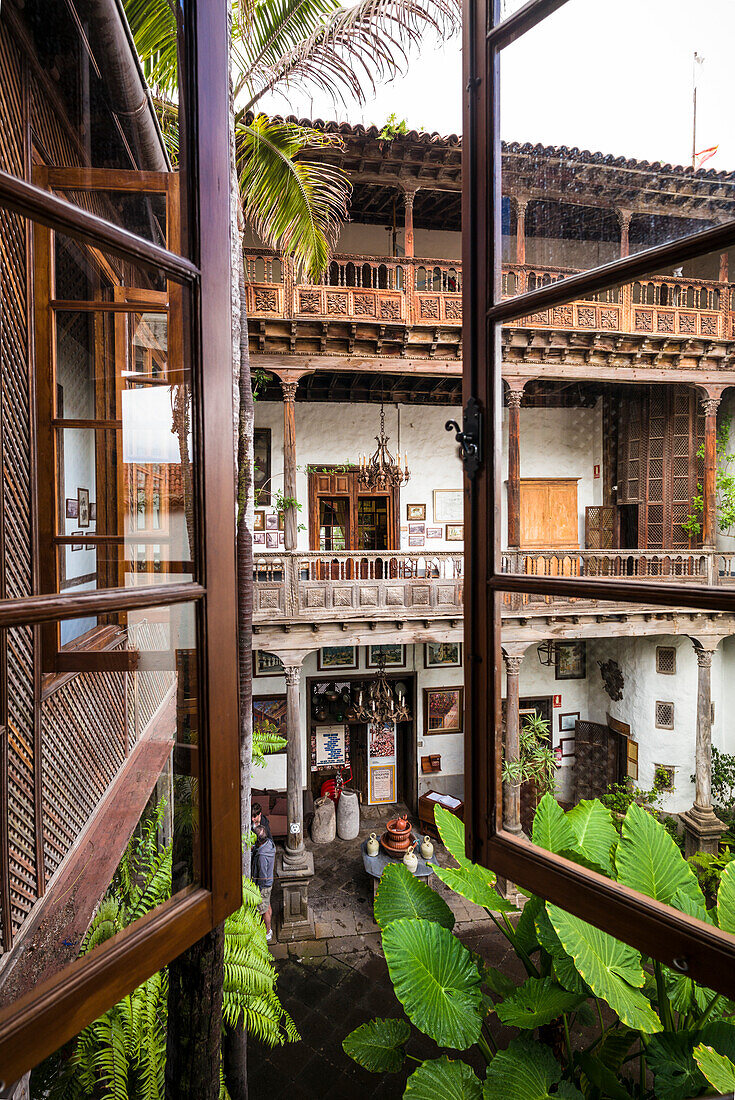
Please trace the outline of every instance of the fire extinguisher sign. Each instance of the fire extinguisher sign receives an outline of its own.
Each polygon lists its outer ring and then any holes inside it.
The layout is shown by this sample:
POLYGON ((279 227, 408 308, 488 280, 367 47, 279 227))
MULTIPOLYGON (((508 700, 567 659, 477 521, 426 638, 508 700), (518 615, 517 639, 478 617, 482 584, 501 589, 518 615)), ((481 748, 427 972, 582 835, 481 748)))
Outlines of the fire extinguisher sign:
POLYGON ((561 695, 555 695, 553 698, 553 708, 560 708, 562 704, 562 699, 561 695))

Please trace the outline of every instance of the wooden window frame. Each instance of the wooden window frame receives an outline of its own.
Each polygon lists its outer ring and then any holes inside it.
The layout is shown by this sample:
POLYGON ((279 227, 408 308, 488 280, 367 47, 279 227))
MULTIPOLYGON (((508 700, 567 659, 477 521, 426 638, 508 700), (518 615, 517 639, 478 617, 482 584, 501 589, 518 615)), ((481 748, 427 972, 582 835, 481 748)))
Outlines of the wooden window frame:
POLYGON ((463 317, 463 401, 476 400, 482 415, 480 467, 472 478, 465 476, 465 625, 467 710, 465 750, 467 852, 472 858, 709 987, 735 997, 735 938, 509 833, 502 828, 501 736, 501 606, 506 593, 572 597, 735 612, 735 593, 706 587, 590 577, 509 575, 501 573, 502 408, 502 325, 710 252, 724 251, 735 244, 735 220, 564 278, 548 286, 502 299, 502 214, 500 116, 500 51, 562 7, 568 0, 532 0, 502 21, 499 0, 465 0, 463 27, 463 317))
POLYGON ((181 82, 187 93, 182 102, 182 161, 187 166, 184 210, 190 233, 189 255, 171 251, 76 206, 26 180, 0 171, 0 206, 85 244, 163 273, 182 289, 193 379, 197 437, 206 442, 197 476, 200 522, 196 545, 199 581, 77 593, 54 593, 1 601, 0 628, 177 603, 195 603, 197 610, 198 649, 201 655, 201 773, 200 796, 201 862, 199 883, 183 891, 84 958, 80 958, 0 1012, 0 1063, 5 1084, 12 1082, 71 1038, 145 979, 214 928, 241 904, 237 659, 233 433, 221 427, 232 424, 229 101, 227 8, 201 0, 190 0, 180 59, 181 82))

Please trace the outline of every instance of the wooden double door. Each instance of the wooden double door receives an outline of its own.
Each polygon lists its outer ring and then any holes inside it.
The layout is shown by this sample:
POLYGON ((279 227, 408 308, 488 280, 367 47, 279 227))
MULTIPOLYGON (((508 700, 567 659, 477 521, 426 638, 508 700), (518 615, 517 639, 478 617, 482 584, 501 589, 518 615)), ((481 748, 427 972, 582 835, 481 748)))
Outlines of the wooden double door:
POLYGON ((358 483, 358 472, 355 468, 334 470, 326 467, 316 471, 311 471, 309 477, 309 515, 310 549, 327 553, 349 551, 377 552, 396 550, 399 545, 399 510, 398 491, 367 491, 358 483))

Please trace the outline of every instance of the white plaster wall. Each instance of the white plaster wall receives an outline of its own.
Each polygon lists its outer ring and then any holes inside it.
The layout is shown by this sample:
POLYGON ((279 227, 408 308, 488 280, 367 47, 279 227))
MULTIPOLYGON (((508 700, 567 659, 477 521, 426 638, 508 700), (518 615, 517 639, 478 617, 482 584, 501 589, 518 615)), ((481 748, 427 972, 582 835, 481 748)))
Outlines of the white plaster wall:
POLYGON ((417 702, 415 723, 417 743, 418 792, 419 796, 432 789, 464 800, 464 733, 424 735, 424 689, 429 688, 461 686, 464 682, 464 668, 424 669, 424 645, 415 645, 414 649, 417 672, 417 702), (421 770, 421 755, 441 754, 441 772, 424 774, 421 770))
MULTIPOLYGON (((453 434, 446 432, 444 426, 446 419, 460 419, 461 409, 449 406, 389 405, 386 409, 386 434, 390 437, 389 448, 395 455, 398 440, 397 421, 400 412, 400 451, 408 453, 411 480, 400 491, 400 517, 402 549, 408 549, 408 538, 406 504, 426 503, 426 526, 445 526, 433 523, 433 489, 462 489, 462 468, 453 434)), ((298 549, 308 550, 308 465, 356 464, 360 453, 372 454, 376 446, 374 438, 379 429, 379 406, 375 404, 296 402, 296 421, 297 499, 302 505, 299 521, 306 529, 299 533, 298 549)), ((283 403, 257 401, 255 408, 255 425, 271 429, 271 464, 273 489, 283 488, 283 403)), ((443 538, 426 540, 425 550, 462 550, 462 543, 448 543, 443 538)), ((265 546, 255 546, 256 552, 265 551, 265 546)))
MULTIPOLYGON (((594 466, 598 465, 602 475, 602 399, 592 408, 520 408, 520 478, 578 478, 579 547, 584 547, 585 507, 602 504, 603 477, 594 478, 594 466)), ((503 542, 507 539, 508 416, 510 411, 505 407, 503 413, 502 522, 503 542)))

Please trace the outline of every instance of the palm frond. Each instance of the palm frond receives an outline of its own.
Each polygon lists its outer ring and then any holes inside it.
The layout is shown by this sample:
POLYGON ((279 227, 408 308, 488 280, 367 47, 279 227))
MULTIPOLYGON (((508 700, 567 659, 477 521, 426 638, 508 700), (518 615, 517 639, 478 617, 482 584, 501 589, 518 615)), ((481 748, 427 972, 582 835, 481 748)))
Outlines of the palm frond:
MULTIPOLYGON (((273 37, 281 51, 270 50, 259 56, 257 67, 243 70, 241 86, 249 88, 249 99, 243 110, 251 110, 263 95, 280 85, 288 86, 294 83, 316 87, 344 104, 349 96, 362 103, 382 85, 405 71, 411 49, 419 47, 428 29, 445 38, 457 33, 461 25, 461 0, 362 0, 354 6, 337 6, 325 17, 325 0, 303 0, 294 6, 302 17, 299 25, 305 25, 310 19, 303 18, 304 8, 314 9, 312 30, 284 48, 285 33, 273 37)), ((253 17, 256 38, 262 32, 263 14, 261 7, 270 10, 271 5, 284 5, 285 0, 266 0, 263 5, 257 5, 253 17)), ((288 31, 297 24, 293 16, 288 31)))
POLYGON ((166 0, 124 0, 125 11, 142 64, 145 77, 150 87, 162 97, 169 99, 178 97, 177 39, 177 27, 173 4, 166 0))
POLYGON ((321 149, 336 142, 334 138, 314 130, 288 123, 271 121, 264 116, 258 116, 249 123, 238 122, 236 136, 240 168, 240 184, 245 219, 268 246, 282 249, 293 258, 297 280, 305 273, 316 282, 325 269, 342 220, 346 217, 350 185, 346 175, 338 168, 322 162, 309 161, 303 154, 310 149, 321 149))

